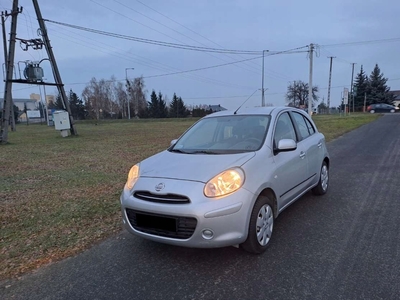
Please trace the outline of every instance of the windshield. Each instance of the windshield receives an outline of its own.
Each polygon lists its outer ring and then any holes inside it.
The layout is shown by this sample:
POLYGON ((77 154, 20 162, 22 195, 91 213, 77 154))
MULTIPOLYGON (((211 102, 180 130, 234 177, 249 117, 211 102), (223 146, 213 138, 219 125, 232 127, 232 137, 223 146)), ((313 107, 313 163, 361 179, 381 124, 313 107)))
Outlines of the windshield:
POLYGON ((265 115, 235 115, 233 116, 225 116, 203 119, 198 122, 184 134, 170 150, 174 152, 186 153, 197 154, 195 153, 214 154, 219 154, 236 153, 254 151, 260 149, 264 140, 269 125, 270 117, 265 115))

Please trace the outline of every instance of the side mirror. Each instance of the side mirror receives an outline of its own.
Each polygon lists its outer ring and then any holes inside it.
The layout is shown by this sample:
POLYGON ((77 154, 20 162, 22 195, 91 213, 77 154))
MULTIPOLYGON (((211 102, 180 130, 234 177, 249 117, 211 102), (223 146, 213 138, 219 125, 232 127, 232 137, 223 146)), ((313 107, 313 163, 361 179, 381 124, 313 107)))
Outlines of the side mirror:
POLYGON ((175 145, 177 141, 177 139, 175 139, 171 141, 170 146, 171 147, 175 145))
POLYGON ((292 151, 297 149, 297 143, 292 139, 281 139, 278 143, 278 147, 276 148, 274 152, 277 153, 281 152, 285 152, 292 151))

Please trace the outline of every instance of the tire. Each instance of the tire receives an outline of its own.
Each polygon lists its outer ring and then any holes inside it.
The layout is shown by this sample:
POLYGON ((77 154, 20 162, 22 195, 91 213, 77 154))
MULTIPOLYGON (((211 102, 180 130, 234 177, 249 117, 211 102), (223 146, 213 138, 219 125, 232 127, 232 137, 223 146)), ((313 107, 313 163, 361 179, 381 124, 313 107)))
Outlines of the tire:
POLYGON ((322 164, 320 175, 320 178, 317 186, 312 189, 312 192, 316 195, 323 195, 327 193, 329 185, 329 169, 327 163, 324 161, 322 164))
POLYGON ((390 109, 390 113, 394 113, 395 111, 393 108, 391 111, 390 109))
POLYGON ((268 247, 270 243, 273 231, 274 221, 275 217, 274 212, 274 206, 273 201, 268 198, 264 196, 260 196, 256 201, 252 210, 249 226, 247 240, 239 246, 246 251, 255 254, 260 254, 264 252, 268 247))
POLYGON ((370 110, 370 113, 373 113, 371 114, 375 113, 375 110, 370 110))

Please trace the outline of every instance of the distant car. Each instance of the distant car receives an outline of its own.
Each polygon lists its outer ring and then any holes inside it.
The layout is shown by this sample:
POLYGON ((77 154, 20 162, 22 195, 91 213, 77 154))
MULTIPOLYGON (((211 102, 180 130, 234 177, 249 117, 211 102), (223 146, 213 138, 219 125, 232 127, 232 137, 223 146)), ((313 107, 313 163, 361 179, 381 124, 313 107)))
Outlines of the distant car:
POLYGON ((371 113, 394 113, 396 112, 396 108, 394 106, 387 104, 383 103, 379 103, 377 104, 372 104, 367 107, 367 111, 371 113))
POLYGON ((305 112, 295 108, 281 107, 263 107, 236 111, 228 111, 216 112, 201 119, 191 127, 177 140, 173 140, 168 149, 146 159, 132 167, 120 199, 123 221, 128 231, 144 238, 159 242, 182 246, 201 248, 209 248, 239 245, 245 250, 254 253, 263 253, 271 241, 275 219, 282 211, 308 191, 312 190, 316 195, 323 195, 328 191, 330 161, 323 134, 318 131, 313 121, 305 112))

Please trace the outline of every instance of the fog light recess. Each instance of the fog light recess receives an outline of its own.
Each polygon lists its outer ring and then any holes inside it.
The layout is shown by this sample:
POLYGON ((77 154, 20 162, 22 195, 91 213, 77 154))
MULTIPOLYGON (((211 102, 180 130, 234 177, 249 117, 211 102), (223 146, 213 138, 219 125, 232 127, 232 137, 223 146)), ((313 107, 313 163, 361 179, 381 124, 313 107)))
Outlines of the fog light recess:
POLYGON ((204 229, 202 232, 202 237, 207 240, 209 240, 213 238, 214 234, 212 230, 208 229, 204 229))

